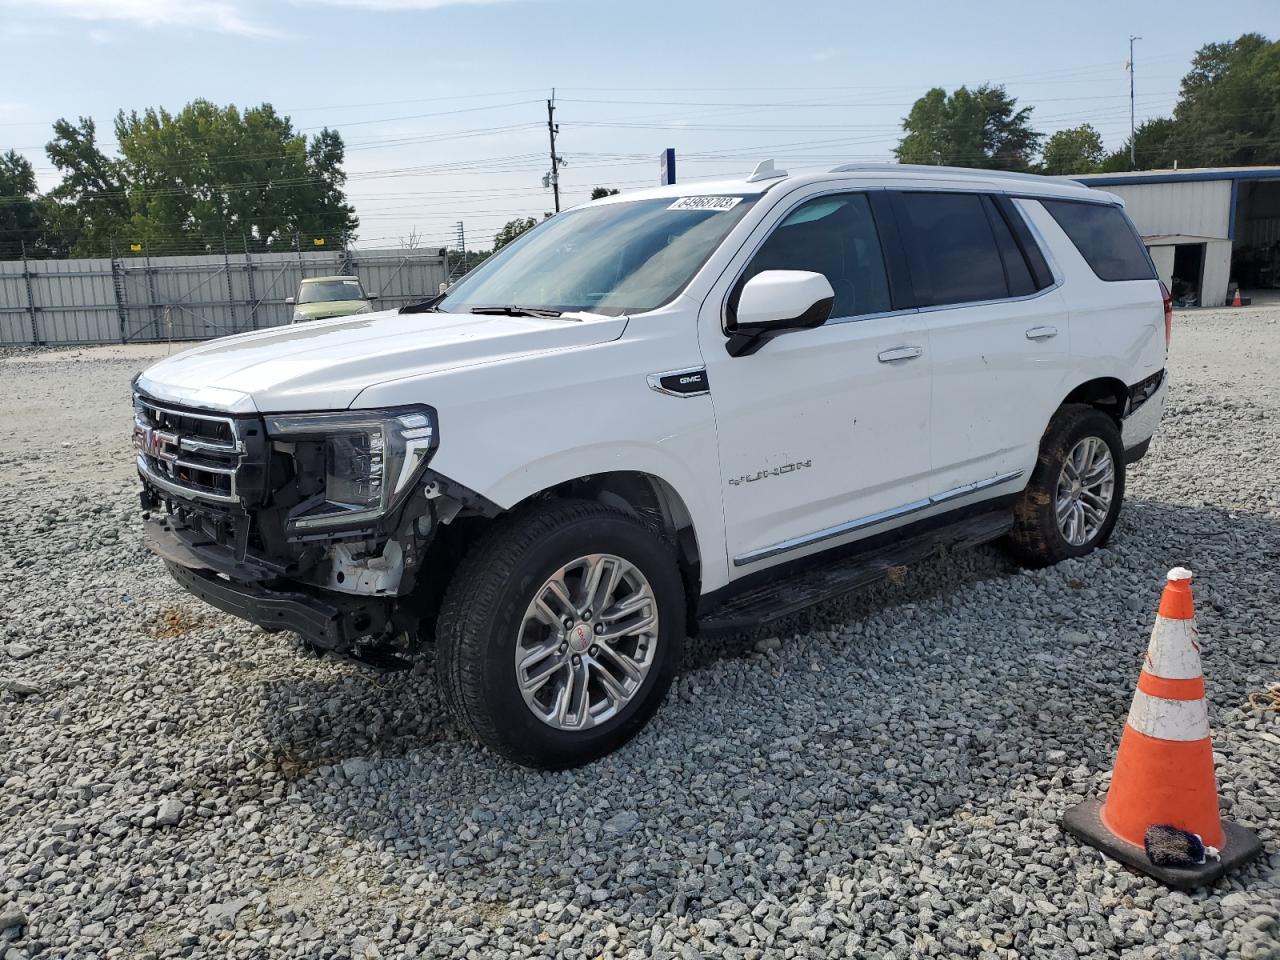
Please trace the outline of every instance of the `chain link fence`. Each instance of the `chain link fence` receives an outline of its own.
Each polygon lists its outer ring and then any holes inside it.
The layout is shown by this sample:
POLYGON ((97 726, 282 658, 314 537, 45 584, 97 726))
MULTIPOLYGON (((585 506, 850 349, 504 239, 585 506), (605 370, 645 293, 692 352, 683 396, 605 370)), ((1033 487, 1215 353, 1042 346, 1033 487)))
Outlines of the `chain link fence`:
POLYGON ((335 250, 190 256, 0 261, 0 345, 53 345, 200 340, 289 323, 293 308, 284 301, 296 295, 301 278, 335 274, 359 276, 367 293, 377 296, 374 309, 387 309, 434 296, 450 272, 445 250, 415 248, 395 250, 335 250))

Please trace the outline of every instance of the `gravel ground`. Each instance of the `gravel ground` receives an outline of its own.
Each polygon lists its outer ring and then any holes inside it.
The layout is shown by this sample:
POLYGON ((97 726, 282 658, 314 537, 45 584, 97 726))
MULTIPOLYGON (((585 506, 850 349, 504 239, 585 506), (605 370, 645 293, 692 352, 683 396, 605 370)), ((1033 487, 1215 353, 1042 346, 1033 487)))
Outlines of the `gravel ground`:
POLYGON ((473 747, 445 718, 428 669, 388 677, 302 654, 285 635, 267 636, 181 594, 140 545, 127 441, 127 382, 153 348, 12 353, 0 359, 5 398, 0 461, 0 837, 0 957, 578 957, 1280 957, 1280 714, 1249 710, 1246 695, 1280 679, 1280 323, 1280 307, 1180 313, 1171 357, 1175 389, 1151 455, 1131 472, 1129 500, 1110 548, 1047 571, 1017 572, 993 547, 921 565, 871 591, 817 608, 772 633, 693 644, 683 673, 655 722, 630 746, 587 769, 547 775, 513 767, 473 747), (1075 843, 1056 824, 1066 806, 1103 790, 1167 567, 1181 563, 1194 568, 1224 810, 1261 835, 1268 853, 1211 890, 1175 894, 1075 843))

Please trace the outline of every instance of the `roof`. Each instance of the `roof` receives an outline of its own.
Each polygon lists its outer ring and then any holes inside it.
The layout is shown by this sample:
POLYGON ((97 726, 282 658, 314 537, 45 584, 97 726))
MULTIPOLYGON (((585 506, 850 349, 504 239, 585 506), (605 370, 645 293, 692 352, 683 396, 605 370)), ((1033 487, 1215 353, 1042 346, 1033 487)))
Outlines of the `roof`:
POLYGON ((1265 179, 1280 179, 1280 166, 1236 166, 1230 167, 1193 168, 1137 171, 1117 173, 1079 175, 1071 178, 1089 187, 1204 181, 1221 181, 1265 179))
POLYGON ((761 176, 705 181, 686 182, 631 191, 589 202, 595 205, 641 200, 724 194, 751 196, 762 194, 782 183, 797 185, 845 180, 868 185, 904 185, 941 188, 967 187, 978 190, 1025 195, 1030 194, 1098 200, 1099 192, 1085 187, 1073 178, 1055 177, 972 168, 884 163, 845 164, 823 171, 791 174, 782 170, 770 171, 761 176))
POLYGON ((320 276, 306 277, 302 278, 302 283, 312 282, 335 281, 351 281, 358 282, 359 278, 353 275, 330 275, 328 276, 320 276))

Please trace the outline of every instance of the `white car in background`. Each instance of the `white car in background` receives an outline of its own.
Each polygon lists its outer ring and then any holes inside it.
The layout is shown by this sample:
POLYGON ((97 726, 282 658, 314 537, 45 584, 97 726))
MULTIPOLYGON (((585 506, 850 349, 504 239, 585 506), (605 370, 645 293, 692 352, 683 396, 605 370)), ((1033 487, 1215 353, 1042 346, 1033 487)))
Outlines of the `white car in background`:
POLYGON ((766 163, 745 179, 658 188, 596 200, 538 224, 431 302, 316 327, 268 329, 202 344, 150 367, 135 382, 137 461, 151 547, 192 594, 267 628, 296 631, 313 647, 396 668, 421 646, 433 646, 440 687, 457 720, 480 741, 518 763, 559 768, 596 758, 632 737, 658 709, 689 635, 751 628, 860 585, 939 548, 1001 539, 1021 562, 1039 566, 1088 553, 1110 538, 1123 498, 1126 466, 1144 454, 1163 410, 1170 303, 1118 199, 1067 181, 973 170, 875 164, 791 177, 766 163))

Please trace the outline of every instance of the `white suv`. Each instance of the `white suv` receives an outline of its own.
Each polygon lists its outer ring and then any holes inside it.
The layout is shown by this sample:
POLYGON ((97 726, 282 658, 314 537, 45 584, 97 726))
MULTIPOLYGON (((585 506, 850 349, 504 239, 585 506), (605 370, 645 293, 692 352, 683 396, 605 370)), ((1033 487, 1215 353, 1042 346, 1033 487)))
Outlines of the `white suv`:
POLYGON ((155 364, 135 381, 136 443, 148 542, 183 586, 207 602, 269 628, 296 631, 309 645, 386 667, 403 667, 419 645, 433 644, 440 689, 459 722, 485 744, 519 763, 553 768, 584 762, 620 745, 652 717, 672 679, 687 635, 751 628, 860 585, 940 547, 1002 539, 1021 561, 1038 566, 1085 554, 1109 539, 1122 502, 1126 466, 1144 454, 1163 410, 1170 304, 1118 198, 1063 180, 924 166, 845 166, 817 175, 789 176, 765 163, 747 179, 667 187, 605 198, 553 217, 508 245, 435 300, 394 311, 255 332, 207 343, 155 364))

